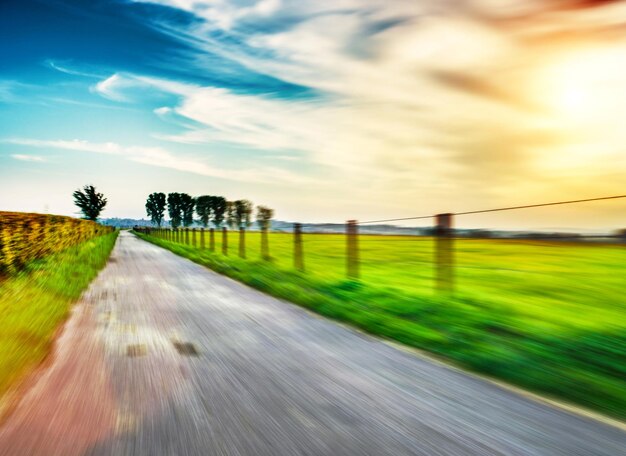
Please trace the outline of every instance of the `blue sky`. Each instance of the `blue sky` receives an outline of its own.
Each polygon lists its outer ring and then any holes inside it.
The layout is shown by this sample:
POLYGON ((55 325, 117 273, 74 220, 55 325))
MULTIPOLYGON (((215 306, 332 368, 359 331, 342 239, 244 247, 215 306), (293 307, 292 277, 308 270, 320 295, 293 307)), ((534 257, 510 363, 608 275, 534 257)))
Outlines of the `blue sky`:
MULTIPOLYGON (((626 163, 620 110, 626 100, 625 37, 626 8, 619 2, 573 2, 473 0, 462 2, 431 2, 415 0, 292 0, 18 1, 4 0, 0 5, 0 191, 0 209, 73 214, 71 191, 87 183, 94 184, 110 198, 105 216, 141 217, 146 195, 154 191, 223 195, 230 199, 245 198, 274 207, 280 220, 337 221, 426 214, 549 200, 622 193, 626 163)), ((620 203, 602 206, 468 220, 466 225, 504 227, 614 227, 624 223, 615 213, 620 203)))

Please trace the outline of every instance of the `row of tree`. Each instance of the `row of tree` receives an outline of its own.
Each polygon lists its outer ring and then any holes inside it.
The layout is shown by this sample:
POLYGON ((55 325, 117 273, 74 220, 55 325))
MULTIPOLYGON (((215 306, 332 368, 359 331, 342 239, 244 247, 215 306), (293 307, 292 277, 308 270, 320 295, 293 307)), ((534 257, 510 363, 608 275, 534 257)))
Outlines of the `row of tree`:
MULTIPOLYGON (((145 207, 148 215, 154 224, 160 227, 164 220, 166 208, 170 219, 170 225, 174 228, 191 226, 194 222, 194 212, 198 217, 198 221, 202 226, 207 227, 211 224, 218 228, 225 224, 233 229, 237 228, 248 227, 252 224, 253 203, 248 200, 227 201, 223 196, 203 195, 195 198, 185 193, 169 193, 166 197, 165 193, 155 192, 148 196, 145 207)), ((275 211, 265 206, 257 206, 256 220, 262 230, 269 229, 271 219, 275 211)))

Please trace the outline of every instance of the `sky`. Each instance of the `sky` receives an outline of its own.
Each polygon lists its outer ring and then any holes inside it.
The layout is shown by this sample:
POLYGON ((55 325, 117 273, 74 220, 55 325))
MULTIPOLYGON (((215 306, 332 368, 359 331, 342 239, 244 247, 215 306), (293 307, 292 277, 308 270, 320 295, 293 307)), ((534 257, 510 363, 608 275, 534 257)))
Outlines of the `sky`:
MULTIPOLYGON (((165 0, 1 0, 0 13, 0 209, 75 215, 71 191, 90 183, 109 198, 103 217, 145 217, 146 195, 156 191, 222 195, 231 200, 245 198, 276 209, 276 219, 309 222, 334 222, 415 216, 626 193, 626 63, 626 2, 579 0, 165 0)), ((458 226, 491 228, 608 229, 625 227, 626 200, 464 217, 458 226)))

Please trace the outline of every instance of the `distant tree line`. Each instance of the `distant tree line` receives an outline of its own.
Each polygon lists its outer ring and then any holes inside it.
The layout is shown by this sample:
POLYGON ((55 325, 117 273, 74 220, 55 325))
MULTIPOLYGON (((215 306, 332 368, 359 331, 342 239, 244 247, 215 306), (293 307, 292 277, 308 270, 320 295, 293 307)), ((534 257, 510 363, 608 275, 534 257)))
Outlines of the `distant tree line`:
MULTIPOLYGON (((185 193, 171 193, 167 195, 157 192, 149 195, 145 205, 147 214, 155 225, 161 228, 167 210, 172 228, 188 227, 194 224, 194 211, 197 216, 197 221, 204 227, 212 226, 219 228, 225 225, 233 229, 243 228, 251 226, 254 207, 253 203, 246 199, 230 201, 221 196, 205 195, 193 197, 185 193)), ((271 220, 274 214, 273 210, 265 206, 257 206, 256 220, 263 232, 269 229, 271 220)))

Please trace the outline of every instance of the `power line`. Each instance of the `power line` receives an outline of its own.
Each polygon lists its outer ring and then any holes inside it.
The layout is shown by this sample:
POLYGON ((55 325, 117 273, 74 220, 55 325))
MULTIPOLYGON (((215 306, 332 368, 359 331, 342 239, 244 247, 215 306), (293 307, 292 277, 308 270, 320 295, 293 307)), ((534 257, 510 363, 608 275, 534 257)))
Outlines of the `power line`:
POLYGON ((410 220, 425 219, 434 217, 434 215, 430 215, 429 216, 407 217, 403 218, 387 219, 379 220, 363 221, 357 223, 359 224, 382 223, 387 222, 397 221, 410 220))
MULTIPOLYGON (((522 209, 540 207, 559 205, 578 203, 625 198, 626 198, 626 195, 617 195, 613 196, 610 196, 586 199, 562 201, 528 205, 515 206, 491 209, 471 211, 457 213, 453 213, 455 216, 495 212, 522 209)), ((434 214, 429 216, 422 216, 388 219, 357 222, 361 224, 380 223, 398 221, 413 220, 433 218, 434 214)))
POLYGON ((484 210, 472 211, 457 213, 453 215, 465 215, 483 213, 503 211, 520 209, 549 206, 579 203, 613 199, 626 198, 626 195, 618 195, 616 196, 611 196, 595 198, 588 199, 574 200, 556 202, 528 205, 508 207, 492 209, 484 210))

